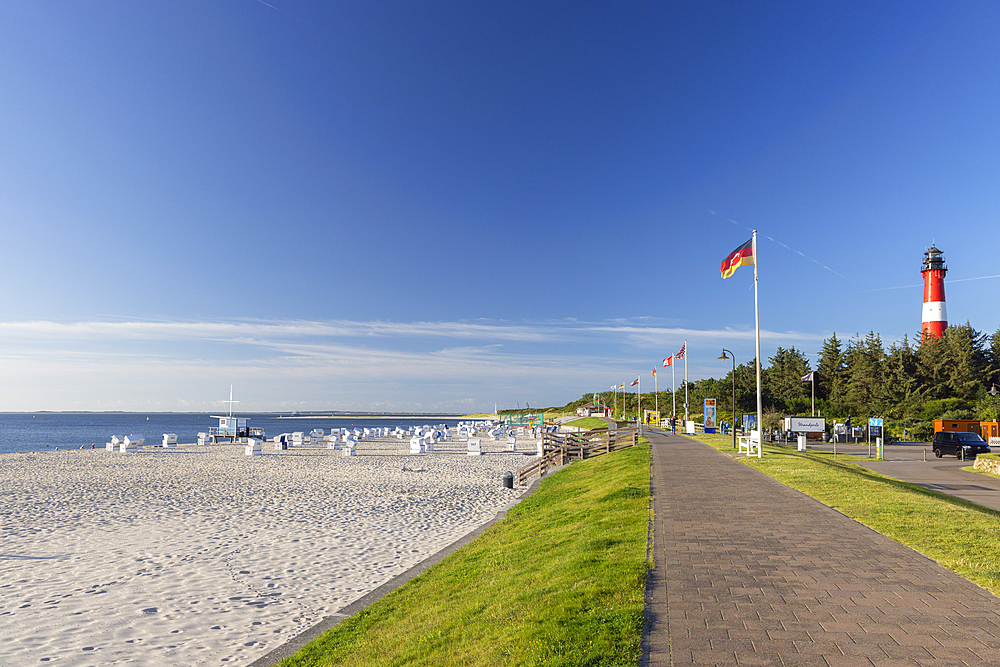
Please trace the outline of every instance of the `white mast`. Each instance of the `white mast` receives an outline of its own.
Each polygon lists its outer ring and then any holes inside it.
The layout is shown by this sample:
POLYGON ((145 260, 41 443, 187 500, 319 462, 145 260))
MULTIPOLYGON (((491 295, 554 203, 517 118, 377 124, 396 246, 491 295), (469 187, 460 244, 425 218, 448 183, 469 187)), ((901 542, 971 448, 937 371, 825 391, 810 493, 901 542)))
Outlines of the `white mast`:
POLYGON ((762 458, 762 412, 760 342, 759 308, 758 295, 758 266, 757 231, 753 230, 752 242, 754 263, 754 284, 755 306, 756 350, 756 372, 757 394, 757 408, 758 450, 758 458, 762 458))
POLYGON ((638 432, 641 436, 642 432, 641 395, 641 371, 637 378, 637 422, 638 432))
POLYGON ((230 399, 227 401, 222 401, 229 404, 229 417, 232 417, 232 407, 234 403, 238 403, 240 401, 233 401, 233 385, 231 385, 230 399))
POLYGON ((684 379, 685 387, 685 422, 687 422, 689 418, 689 414, 688 412, 689 406, 688 383, 688 365, 687 363, 688 351, 686 347, 687 340, 685 338, 684 347, 685 377, 684 379))

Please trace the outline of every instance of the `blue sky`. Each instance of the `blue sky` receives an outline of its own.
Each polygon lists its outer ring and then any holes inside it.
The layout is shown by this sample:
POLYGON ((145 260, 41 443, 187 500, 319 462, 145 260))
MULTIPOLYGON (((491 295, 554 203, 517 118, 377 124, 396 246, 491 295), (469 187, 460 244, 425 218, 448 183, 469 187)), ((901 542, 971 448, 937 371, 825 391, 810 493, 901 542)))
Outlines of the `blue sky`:
POLYGON ((946 253, 948 318, 991 333, 1000 327, 997 251, 1000 172, 1000 6, 993 2, 819 3, 347 3, 238 0, 227 2, 7 2, 0 5, 0 221, 4 233, 0 325, 0 410, 217 410, 233 384, 242 409, 482 410, 519 404, 553 405, 643 374, 689 339, 689 378, 725 375, 728 363, 716 360, 723 345, 741 362, 753 357, 753 271, 745 267, 723 282, 720 261, 758 229, 763 357, 793 345, 814 360, 824 337, 877 331, 889 342, 920 330, 922 253, 933 242, 946 253))

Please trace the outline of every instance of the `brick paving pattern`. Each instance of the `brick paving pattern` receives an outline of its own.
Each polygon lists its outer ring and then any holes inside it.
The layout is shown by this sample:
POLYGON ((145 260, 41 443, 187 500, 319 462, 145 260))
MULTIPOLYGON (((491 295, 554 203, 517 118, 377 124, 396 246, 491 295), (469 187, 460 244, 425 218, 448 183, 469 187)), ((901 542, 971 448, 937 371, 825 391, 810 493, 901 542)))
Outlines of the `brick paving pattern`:
POLYGON ((746 665, 888 666, 1000 664, 1000 599, 914 551, 892 541, 812 499, 703 444, 683 437, 653 433, 654 565, 647 589, 647 632, 644 637, 644 665, 746 665))

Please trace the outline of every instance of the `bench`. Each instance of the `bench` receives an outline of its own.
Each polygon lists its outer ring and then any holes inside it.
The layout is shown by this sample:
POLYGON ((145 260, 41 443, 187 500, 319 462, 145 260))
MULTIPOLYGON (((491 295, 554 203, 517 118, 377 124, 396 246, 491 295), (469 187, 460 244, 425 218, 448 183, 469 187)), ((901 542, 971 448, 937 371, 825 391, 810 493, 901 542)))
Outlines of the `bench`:
POLYGON ((750 436, 739 436, 738 441, 738 453, 745 453, 749 456, 755 453, 760 453, 760 443, 759 436, 752 435, 750 436))

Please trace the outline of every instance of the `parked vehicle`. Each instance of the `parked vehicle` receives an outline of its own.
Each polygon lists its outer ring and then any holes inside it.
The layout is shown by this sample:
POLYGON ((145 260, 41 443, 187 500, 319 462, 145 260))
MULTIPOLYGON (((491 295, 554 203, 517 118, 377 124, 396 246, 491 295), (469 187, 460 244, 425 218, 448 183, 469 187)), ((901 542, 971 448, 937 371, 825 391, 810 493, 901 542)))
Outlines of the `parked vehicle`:
POLYGON ((934 434, 933 449, 935 456, 939 458, 946 454, 952 454, 960 458, 971 459, 982 453, 991 453, 991 448, 979 434, 970 432, 956 432, 940 431, 934 434))

